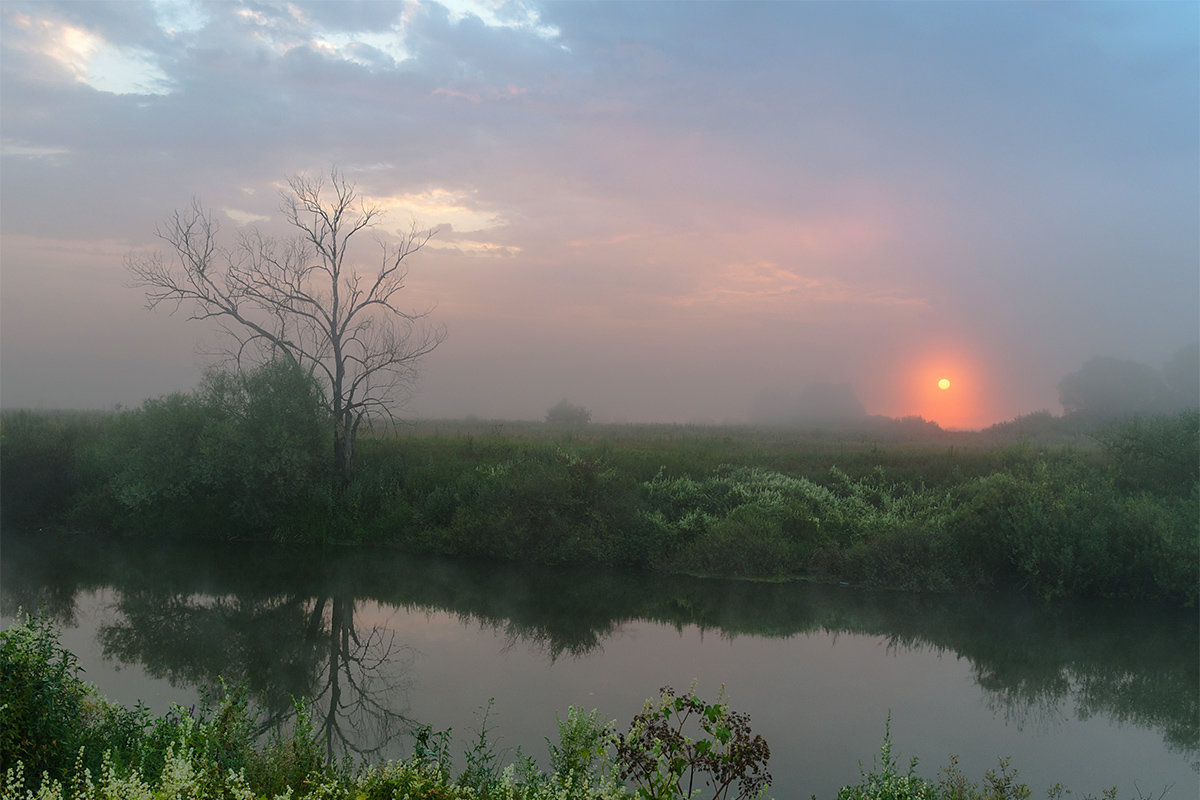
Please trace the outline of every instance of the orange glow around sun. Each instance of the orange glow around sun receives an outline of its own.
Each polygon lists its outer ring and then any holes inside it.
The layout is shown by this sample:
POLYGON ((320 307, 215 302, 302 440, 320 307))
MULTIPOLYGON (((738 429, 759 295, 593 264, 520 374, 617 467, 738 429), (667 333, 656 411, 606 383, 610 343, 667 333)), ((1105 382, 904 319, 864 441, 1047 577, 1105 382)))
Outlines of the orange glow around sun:
POLYGON ((894 416, 918 415, 947 429, 971 429, 984 427, 994 420, 985 419, 986 411, 983 407, 986 394, 981 385, 982 370, 977 366, 975 358, 963 349, 948 347, 937 347, 921 354, 906 363, 897 363, 895 377, 894 416))

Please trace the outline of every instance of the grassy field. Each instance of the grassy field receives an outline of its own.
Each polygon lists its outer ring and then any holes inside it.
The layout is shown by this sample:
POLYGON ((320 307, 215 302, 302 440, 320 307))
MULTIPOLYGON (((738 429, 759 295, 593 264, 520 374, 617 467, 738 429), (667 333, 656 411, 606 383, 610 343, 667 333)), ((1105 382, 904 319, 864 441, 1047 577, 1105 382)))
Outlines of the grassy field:
POLYGON ((772 429, 684 426, 572 426, 486 421, 428 421, 359 436, 356 477, 344 490, 331 491, 319 431, 300 419, 289 428, 274 409, 232 420, 201 403, 172 398, 120 415, 5 414, 0 431, 6 525, 56 524, 126 535, 210 537, 376 544, 445 555, 552 564, 590 564, 753 579, 842 581, 911 590, 956 591, 1015 587, 1041 595, 1150 598, 1195 605, 1200 584, 1200 461, 1196 413, 1132 420, 1079 433, 1060 426, 1031 435, 1016 424, 981 433, 948 432, 918 420, 873 420, 856 429, 772 429))

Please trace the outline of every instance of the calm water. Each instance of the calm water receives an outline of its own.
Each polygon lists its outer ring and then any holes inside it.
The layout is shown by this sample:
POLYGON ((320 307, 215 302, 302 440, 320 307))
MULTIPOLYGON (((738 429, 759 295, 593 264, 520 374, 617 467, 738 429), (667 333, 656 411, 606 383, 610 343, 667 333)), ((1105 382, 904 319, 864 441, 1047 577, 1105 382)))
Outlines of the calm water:
POLYGON ((1013 598, 923 597, 799 585, 762 585, 618 572, 518 568, 414 558, 390 552, 281 550, 258 547, 156 548, 96 544, 77 538, 28 540, 6 535, 0 568, 3 620, 7 626, 18 607, 45 607, 63 626, 62 642, 80 656, 87 678, 111 699, 167 712, 172 702, 191 706, 221 678, 246 684, 265 717, 287 718, 293 696, 317 697, 318 723, 331 748, 391 757, 409 752, 413 725, 450 728, 461 749, 479 726, 490 698, 496 698, 487 721, 502 750, 521 746, 545 762, 544 737, 555 735, 555 717, 572 704, 600 710, 623 726, 664 684, 684 689, 696 679, 700 695, 714 696, 723 683, 733 704, 771 744, 775 798, 828 798, 873 762, 890 711, 894 741, 903 760, 920 757, 919 771, 932 778, 953 752, 974 779, 1007 754, 1038 797, 1059 780, 1081 795, 1116 784, 1126 798, 1136 791, 1192 800, 1200 786, 1200 649, 1195 611, 1075 604, 1050 608, 1013 598))

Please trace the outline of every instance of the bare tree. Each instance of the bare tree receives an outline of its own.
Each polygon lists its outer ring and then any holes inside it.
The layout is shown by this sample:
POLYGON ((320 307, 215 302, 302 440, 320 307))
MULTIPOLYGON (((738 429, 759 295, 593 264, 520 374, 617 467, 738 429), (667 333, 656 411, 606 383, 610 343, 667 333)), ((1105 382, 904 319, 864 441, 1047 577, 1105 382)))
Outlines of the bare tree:
POLYGON ((327 177, 293 176, 281 193, 283 218, 299 232, 292 240, 279 242, 256 229, 241 233, 229 247, 219 243, 220 226, 198 201, 156 227, 156 235, 172 247, 173 259, 159 253, 131 255, 126 261, 135 286, 146 288, 147 307, 153 309, 163 302, 191 306, 190 320, 215 320, 234 343, 227 353, 240 365, 247 359, 257 363, 281 356, 305 367, 322 385, 334 428, 334 468, 343 484, 352 476, 357 428, 367 418, 378 415, 390 420, 415 376, 418 362, 445 339, 445 328, 427 322, 431 311, 408 312, 397 305, 407 280, 409 258, 427 244, 433 231, 419 231, 415 224, 396 242, 379 241, 379 267, 361 271, 347 259, 352 238, 378 224, 383 210, 366 202, 346 178, 333 169, 327 177))

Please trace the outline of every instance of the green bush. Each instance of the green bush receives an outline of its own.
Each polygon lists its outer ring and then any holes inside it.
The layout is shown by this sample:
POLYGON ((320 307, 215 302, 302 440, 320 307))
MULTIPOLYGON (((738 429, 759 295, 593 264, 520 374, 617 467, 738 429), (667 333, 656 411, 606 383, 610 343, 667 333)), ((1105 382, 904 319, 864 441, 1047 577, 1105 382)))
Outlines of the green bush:
POLYGON ((248 784, 261 796, 276 797, 286 794, 289 789, 324 784, 337 779, 336 769, 327 760, 324 750, 314 733, 310 710, 303 702, 296 702, 297 718, 291 730, 285 731, 277 728, 266 745, 254 750, 244 769, 248 784))
POLYGON ((539 563, 620 563, 623 559, 621 521, 635 513, 627 503, 628 489, 618 475, 596 459, 582 458, 576 453, 555 447, 522 447, 502 461, 475 465, 441 485, 433 486, 423 499, 414 500, 419 522, 434 529, 436 549, 454 554, 539 563))
POLYGON ((1200 587, 1200 523, 1200 493, 1194 485, 1187 496, 1126 491, 1111 474, 1076 459, 1042 459, 965 482, 953 491, 944 529, 966 585, 1009 585, 1026 588, 1044 597, 1089 596, 1109 598, 1160 599, 1195 605, 1200 587))
POLYGON ((20 763, 29 789, 46 774, 51 780, 65 779, 79 767, 99 771, 105 750, 110 751, 110 761, 124 765, 136 762, 149 715, 141 705, 129 710, 100 699, 91 686, 79 679, 80 668, 75 655, 59 645, 56 630, 48 618, 18 612, 12 626, 0 632, 0 774, 20 763))
POLYGON ((31 617, 18 612, 17 624, 0 632, 0 771, 7 771, 19 762, 23 764, 28 780, 35 780, 45 773, 53 779, 64 778, 71 773, 78 750, 84 743, 84 717, 89 698, 87 687, 78 677, 81 670, 73 653, 59 646, 56 631, 46 617, 31 617))
POLYGON ((589 784, 597 783, 611 776, 615 769, 608 751, 616 744, 616 737, 613 729, 615 722, 606 720, 596 709, 585 713, 579 707, 570 706, 565 720, 558 718, 559 741, 557 745, 547 740, 552 773, 560 784, 564 784, 569 780, 589 784))
POLYGON ((81 680, 77 657, 59 644, 55 628, 45 617, 19 614, 13 625, 0 632, 0 773, 19 770, 21 777, 8 780, 31 792, 44 779, 71 784, 86 772, 98 777, 107 769, 115 776, 137 775, 149 782, 164 781, 174 753, 177 760, 186 754, 189 774, 204 782, 219 784, 230 771, 237 772, 258 795, 274 796, 296 788, 329 780, 332 773, 304 712, 293 731, 277 733, 266 745, 259 745, 259 725, 243 690, 228 692, 219 700, 198 710, 177 708, 164 717, 153 719, 142 705, 129 710, 100 699, 92 687, 81 680))
POLYGON ((1 519, 5 524, 25 526, 59 520, 69 511, 76 496, 87 489, 87 478, 79 463, 80 452, 94 440, 106 420, 105 415, 62 412, 35 413, 28 411, 11 411, 0 414, 0 483, 5 488, 1 519))
POLYGON ((440 772, 422 766, 398 762, 389 762, 365 772, 358 782, 354 796, 358 800, 393 800, 397 798, 407 798, 411 800, 457 800, 471 795, 466 795, 440 772))
POLYGON ((328 506, 330 450, 325 415, 316 383, 298 368, 278 361, 244 374, 210 371, 198 391, 146 401, 140 409, 121 416, 94 459, 110 465, 112 477, 106 492, 121 505, 124 526, 154 533, 186 526, 199 533, 242 536, 255 531, 295 539, 292 527, 306 528, 306 516, 323 515, 328 506))
POLYGON ((725 517, 706 522, 705 530, 680 548, 667 563, 672 570, 705 575, 725 575, 744 578, 779 578, 803 570, 803 563, 794 556, 792 543, 785 537, 778 524, 759 508, 743 506, 732 511, 725 517))
POLYGON ((911 527, 897 527, 884 530, 874 536, 863 538, 844 550, 839 561, 839 574, 850 581, 867 585, 893 588, 908 591, 946 592, 969 586, 969 579, 952 541, 940 531, 911 527))
POLYGON ((805 478, 795 478, 765 469, 727 466, 700 480, 687 476, 668 478, 662 472, 645 485, 651 508, 643 517, 654 530, 660 543, 662 563, 671 568, 713 574, 730 574, 745 577, 775 577, 802 572, 809 556, 833 535, 830 521, 838 500, 833 493, 805 478))
POLYGON ((1103 429, 1097 436, 1109 457, 1117 482, 1126 490, 1188 496, 1200 480, 1200 410, 1192 409, 1169 416, 1132 417, 1103 429))

